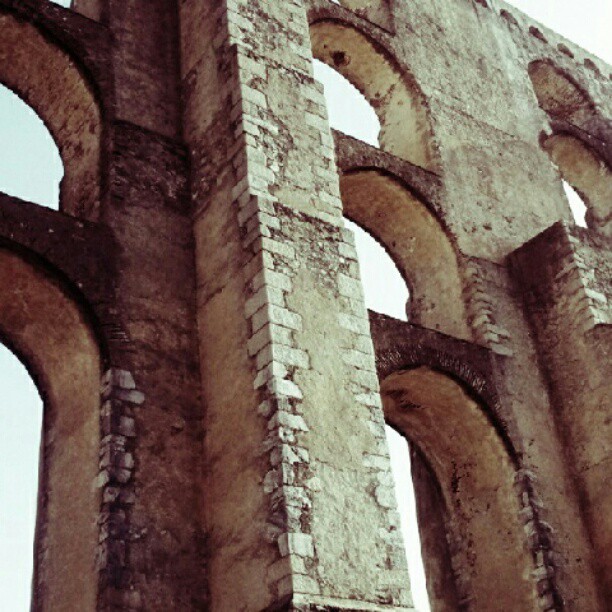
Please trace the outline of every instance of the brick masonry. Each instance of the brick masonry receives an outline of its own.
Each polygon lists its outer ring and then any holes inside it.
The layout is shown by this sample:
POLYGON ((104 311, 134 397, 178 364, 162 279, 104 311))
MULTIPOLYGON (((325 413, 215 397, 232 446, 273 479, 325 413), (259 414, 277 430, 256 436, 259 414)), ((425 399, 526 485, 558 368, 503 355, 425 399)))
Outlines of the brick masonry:
POLYGON ((38 531, 35 609, 81 606, 78 591, 87 592, 87 610, 410 610, 412 602, 384 431, 386 421, 401 429, 424 467, 416 486, 437 518, 434 527, 421 517, 433 609, 574 609, 603 610, 609 597, 609 419, 610 263, 605 186, 609 173, 610 70, 604 63, 498 0, 463 0, 401 3, 384 0, 211 0, 76 0, 72 12, 44 0, 0 0, 0 80, 21 95, 43 119, 59 145, 66 171, 59 213, 0 194, 0 275, 15 279, 16 257, 28 282, 0 286, 0 334, 23 355, 46 401, 45 458, 38 531), (366 312, 353 236, 342 225, 344 212, 362 212, 365 228, 385 243, 414 291, 415 319, 410 325, 366 312), (312 51, 355 82, 379 114, 384 131, 380 150, 329 129, 323 89, 312 76, 312 51), (564 158, 591 206, 589 229, 575 228, 547 147, 556 137, 565 138, 564 158), (101 395, 92 400, 83 384, 71 394, 57 361, 60 348, 76 365, 71 375, 102 377, 101 395), (53 331, 55 349, 30 333, 53 317, 67 324, 53 331), (561 119, 547 102, 565 96, 585 104, 561 119), (76 415, 100 417, 99 439, 86 426, 68 428, 76 415), (598 163, 597 182, 577 163, 584 146, 598 163), (37 293, 56 301, 42 309, 13 307, 37 293), (69 461, 57 448, 86 455, 100 445, 92 465, 69 461), (64 546, 60 516, 75 516, 74 536, 64 546), (533 66, 554 67, 543 91, 533 66), (94 485, 79 488, 83 473, 98 473, 94 485), (90 551, 88 524, 98 531, 90 551))

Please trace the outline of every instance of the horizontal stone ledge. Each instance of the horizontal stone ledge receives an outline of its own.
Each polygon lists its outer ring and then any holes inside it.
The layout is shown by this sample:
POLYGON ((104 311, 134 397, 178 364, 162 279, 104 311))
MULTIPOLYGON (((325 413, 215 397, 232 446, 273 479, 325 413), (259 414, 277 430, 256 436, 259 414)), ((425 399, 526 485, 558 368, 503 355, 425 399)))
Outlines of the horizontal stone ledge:
POLYGON ((320 612, 358 612, 367 611, 390 612, 414 612, 415 608, 411 606, 399 606, 370 602, 361 602, 349 599, 341 599, 314 595, 300 594, 298 593, 293 596, 288 610, 316 610, 320 612))

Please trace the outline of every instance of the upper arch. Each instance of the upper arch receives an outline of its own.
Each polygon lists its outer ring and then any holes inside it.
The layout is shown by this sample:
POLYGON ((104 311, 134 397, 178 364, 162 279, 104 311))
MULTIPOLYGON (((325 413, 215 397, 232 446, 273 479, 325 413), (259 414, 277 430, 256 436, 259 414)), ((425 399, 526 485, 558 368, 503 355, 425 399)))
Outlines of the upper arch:
POLYGON ((437 171, 439 165, 424 95, 410 74, 401 68, 390 53, 379 43, 354 26, 336 19, 316 19, 310 26, 313 56, 336 70, 351 82, 365 97, 377 113, 381 124, 380 141, 382 149, 424 168, 437 171))
POLYGON ((400 182, 387 173, 367 168, 344 173, 340 178, 340 183, 344 214, 367 231, 384 246, 409 286, 411 294, 411 321, 429 328, 439 330, 454 336, 467 339, 472 338, 467 323, 462 293, 461 272, 454 245, 437 218, 423 202, 400 182))
POLYGON ((581 140, 572 135, 565 133, 556 133, 542 140, 543 146, 547 151, 564 179, 580 194, 587 208, 586 222, 588 226, 607 236, 612 238, 612 173, 609 167, 599 155, 581 140))
POLYGON ((92 220, 97 220, 100 195, 100 155, 102 126, 100 109, 90 85, 71 56, 49 40, 36 26, 5 11, 0 11, 0 82, 20 96, 43 120, 57 144, 64 166, 64 176, 60 191, 60 209, 68 214, 92 220))

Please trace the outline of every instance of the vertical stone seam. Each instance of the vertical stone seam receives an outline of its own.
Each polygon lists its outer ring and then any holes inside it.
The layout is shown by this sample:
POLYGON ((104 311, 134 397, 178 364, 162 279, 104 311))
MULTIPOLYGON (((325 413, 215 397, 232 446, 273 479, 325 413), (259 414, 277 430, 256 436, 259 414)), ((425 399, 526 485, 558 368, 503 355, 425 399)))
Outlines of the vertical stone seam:
POLYGON ((126 370, 111 368, 104 373, 101 382, 101 400, 99 473, 93 485, 101 490, 101 508, 99 516, 99 540, 96 562, 99 579, 99 598, 101 611, 139 609, 139 594, 130 588, 129 570, 130 516, 135 499, 134 479, 136 436, 134 410, 143 404, 145 395, 137 389, 132 374, 126 370))
POLYGON ((464 267, 464 286, 463 293, 468 319, 468 323, 472 329, 475 341, 498 354, 509 356, 513 355, 513 351, 510 345, 511 335, 497 320, 495 313, 495 301, 489 294, 486 287, 486 280, 479 266, 476 262, 468 260, 464 267))
POLYGON ((595 271, 588 269, 579 251, 580 243, 579 239, 571 235, 566 227, 564 238, 554 251, 556 257, 553 262, 556 268, 553 278, 555 290, 565 303, 566 307, 571 309, 573 317, 572 325, 583 333, 587 333, 599 324, 611 323, 610 308, 607 297, 596 290, 593 286, 595 279, 595 271))
POLYGON ((302 391, 292 379, 298 367, 309 367, 309 356, 297 347, 293 334, 301 328, 301 316, 287 308, 286 295, 292 288, 291 271, 295 253, 291 246, 272 239, 272 230, 280 228, 274 205, 276 198, 270 194, 270 186, 277 182, 278 162, 268 154, 274 148, 265 145, 268 136, 273 142, 279 129, 268 117, 269 111, 265 92, 267 68, 264 62, 255 60, 247 42, 257 25, 241 15, 241 2, 227 0, 225 4, 227 24, 226 35, 217 39, 217 51, 224 56, 231 55, 235 68, 232 82, 228 83, 232 105, 230 117, 236 143, 230 154, 235 177, 231 206, 236 210, 242 245, 247 258, 244 268, 244 277, 248 298, 245 303, 245 317, 251 326, 247 350, 255 365, 256 372, 253 385, 260 395, 259 414, 267 420, 268 434, 261 449, 269 458, 269 469, 262 484, 269 504, 265 538, 278 546, 278 559, 268 570, 268 585, 276 602, 291 596, 294 592, 319 593, 318 582, 312 576, 315 563, 315 549, 310 531, 311 495, 304 482, 309 475, 309 454, 303 441, 309 430, 301 410, 302 391), (280 272, 280 262, 286 264, 280 272))
POLYGON ((556 583, 556 570, 554 545, 553 540, 554 530, 542 517, 543 505, 536 492, 536 476, 534 472, 526 468, 520 468, 516 471, 514 484, 520 501, 520 519, 523 525, 528 549, 531 554, 534 565, 532 572, 532 580, 535 587, 537 600, 541 610, 549 612, 559 612, 564 609, 564 604, 556 583))
MULTIPOLYGON (((302 317, 288 306, 287 297, 303 261, 298 256, 289 229, 291 213, 283 210, 274 194, 274 186, 283 183, 283 160, 278 151, 278 141, 288 140, 291 147, 291 135, 281 134, 284 127, 272 113, 267 101, 268 60, 252 47, 257 22, 248 12, 258 10, 258 3, 245 4, 242 0, 227 0, 228 39, 221 43, 234 53, 237 69, 232 85, 231 114, 236 141, 232 159, 236 183, 232 193, 232 205, 236 208, 244 252, 249 258, 243 270, 247 294, 245 313, 251 332, 247 349, 257 368, 253 387, 260 392, 259 414, 267 420, 268 435, 261 450, 268 455, 270 468, 262 484, 270 503, 265 537, 278 545, 279 560, 268 569, 269 586, 278 602, 299 595, 320 595, 324 577, 320 575, 315 543, 311 531, 313 494, 321 485, 311 469, 307 440, 310 429, 303 411, 303 393, 296 381, 298 371, 310 369, 310 356, 298 346, 295 335, 302 330, 302 317)), ((299 66, 300 90, 308 108, 304 116, 304 134, 320 154, 321 168, 315 168, 318 186, 312 196, 317 199, 316 218, 342 238, 336 241, 341 265, 336 281, 341 298, 346 307, 339 315, 339 324, 352 339, 351 347, 342 350, 343 360, 353 374, 349 385, 356 402, 368 411, 370 428, 376 439, 375 445, 363 461, 371 475, 371 493, 385 512, 387 520, 381 534, 389 567, 405 572, 406 584, 380 587, 376 597, 380 603, 407 603, 407 567, 388 454, 374 355, 352 233, 342 227, 341 204, 333 143, 324 105, 322 87, 312 79, 309 40, 303 40, 297 30, 294 36, 289 31, 288 42, 299 66)), ((288 2, 286 8, 291 13, 285 26, 290 29, 293 20, 306 19, 302 2, 288 2)))

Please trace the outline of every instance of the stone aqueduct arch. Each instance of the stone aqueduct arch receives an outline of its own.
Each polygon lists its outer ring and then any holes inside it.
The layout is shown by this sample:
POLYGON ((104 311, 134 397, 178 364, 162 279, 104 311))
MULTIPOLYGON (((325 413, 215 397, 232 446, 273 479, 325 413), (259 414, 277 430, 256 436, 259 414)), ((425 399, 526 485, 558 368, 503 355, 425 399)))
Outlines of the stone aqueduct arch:
POLYGON ((411 75, 401 69, 393 57, 362 32, 348 24, 333 20, 320 19, 313 22, 310 29, 314 57, 336 69, 362 93, 377 113, 381 124, 380 141, 382 149, 424 168, 436 170, 437 162, 431 127, 423 95, 411 75))
POLYGON ((96 219, 99 212, 101 181, 101 109, 89 81, 83 76, 83 69, 64 49, 48 40, 46 33, 31 23, 20 20, 18 15, 2 11, 0 15, 0 82, 11 89, 36 111, 48 128, 58 147, 65 166, 65 174, 61 186, 61 206, 63 211, 82 218, 96 219))
MULTIPOLYGON (((177 12, 160 0, 131 12, 111 2, 76 2, 81 15, 35 0, 25 4, 0 0, 0 79, 38 112, 57 142, 66 168, 58 214, 0 195, 0 336, 28 364, 45 400, 45 430, 34 605, 39 610, 298 609, 409 610, 409 584, 400 546, 382 425, 386 419, 419 449, 420 487, 435 510, 432 525, 419 521, 428 551, 432 609, 563 609, 564 599, 583 609, 604 609, 607 557, 594 559, 578 492, 598 487, 565 463, 559 437, 578 446, 576 432, 550 410, 558 382, 538 364, 557 315, 564 312, 563 282, 584 270, 575 259, 605 257, 606 196, 610 180, 596 154, 604 134, 596 106, 573 80, 542 62, 524 68, 555 131, 542 144, 590 202, 593 227, 583 245, 564 225, 542 237, 528 235, 500 265, 459 248, 462 229, 446 215, 442 136, 433 133, 429 101, 416 83, 427 76, 407 74, 393 37, 411 22, 397 3, 309 0, 304 7, 283 3, 242 2, 224 15, 209 3, 186 0, 177 12), (414 325, 373 316, 369 332, 354 255, 340 228, 342 212, 373 234, 389 252, 414 293, 414 325), (350 79, 380 115, 381 151, 328 131, 321 92, 308 80, 311 52, 350 79), (183 134, 172 136, 157 120, 167 111, 183 117, 183 134), (179 77, 173 71, 161 85, 152 74, 179 63, 183 101, 175 93, 179 77), (546 262, 541 280, 528 264, 534 257, 546 262), (292 44, 277 50, 278 23, 292 44), (272 31, 251 27, 264 13, 272 31), (143 11, 157 27, 143 27, 143 11), (579 140, 573 126, 589 135, 579 140)), ((579 321, 592 326, 563 335, 563 342, 605 346, 607 284, 604 267, 582 284, 579 321)), ((492 10, 478 1, 475 11, 492 10)))
POLYGON ((529 65, 529 73, 539 105, 551 120, 552 134, 543 136, 542 143, 564 179, 581 195, 587 207, 587 223, 605 235, 610 236, 610 220, 612 213, 612 178, 609 152, 605 150, 597 150, 596 140, 589 133, 608 132, 612 129, 609 122, 603 120, 591 97, 577 81, 551 62, 536 60, 529 65))
POLYGON ((48 272, 24 259, 23 255, 4 247, 0 251, 0 338, 18 354, 36 381, 44 400, 44 432, 42 442, 40 495, 35 564, 34 605, 58 609, 70 602, 93 608, 97 597, 97 575, 94 557, 91 553, 98 545, 97 517, 100 509, 100 489, 95 487, 100 445, 99 425, 101 406, 100 394, 101 358, 98 342, 90 322, 81 307, 48 272))
MULTIPOLYGON (((533 606, 535 593, 533 584, 529 577, 535 567, 525 543, 525 534, 520 516, 522 506, 514 485, 517 467, 489 419, 481 402, 474 399, 473 393, 445 374, 424 366, 411 369, 395 371, 380 382, 386 420, 418 449, 430 466, 442 498, 439 510, 446 518, 445 531, 437 536, 447 543, 446 557, 450 559, 456 583, 457 599, 449 597, 450 593, 432 593, 434 599, 441 598, 452 610, 452 604, 469 601, 475 609, 486 609, 496 597, 501 597, 516 609, 528 609, 533 606)), ((421 530, 426 534, 430 528, 427 516, 420 515, 421 530)), ((441 604, 434 602, 434 609, 441 604)))

